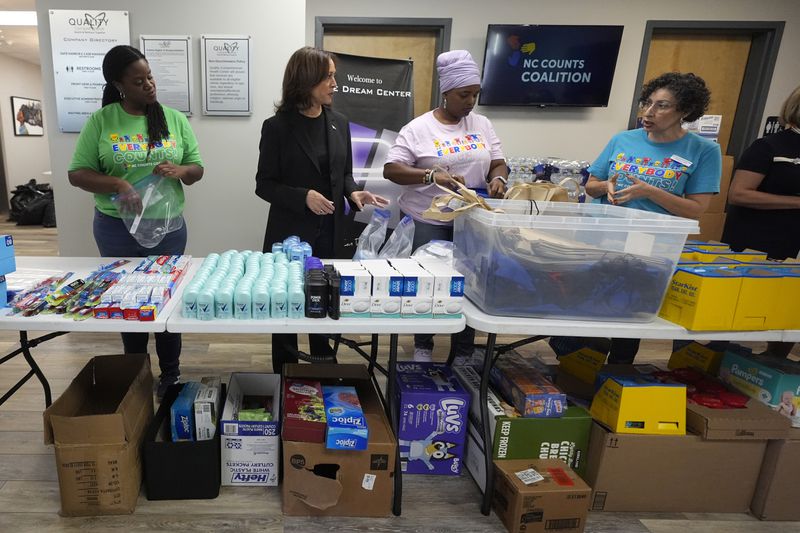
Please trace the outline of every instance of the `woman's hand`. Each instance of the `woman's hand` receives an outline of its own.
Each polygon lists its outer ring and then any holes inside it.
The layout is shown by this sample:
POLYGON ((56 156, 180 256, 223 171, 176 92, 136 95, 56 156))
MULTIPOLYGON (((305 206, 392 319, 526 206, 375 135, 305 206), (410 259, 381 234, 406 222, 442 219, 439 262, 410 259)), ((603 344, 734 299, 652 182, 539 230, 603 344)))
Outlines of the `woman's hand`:
POLYGON ((135 188, 127 181, 120 179, 117 188, 117 199, 119 202, 119 210, 120 214, 130 214, 137 215, 142 213, 143 208, 141 198, 135 188))
POLYGON ((465 186, 465 178, 461 175, 452 175, 447 172, 438 170, 434 170, 433 175, 434 182, 440 185, 452 189, 458 189, 456 182, 460 183, 465 186))
POLYGON ((615 204, 623 204, 635 199, 649 197, 652 186, 644 182, 633 176, 628 175, 627 178, 633 184, 618 191, 614 191, 616 183, 616 177, 609 180, 609 200, 615 204))
POLYGON ((504 196, 506 189, 506 184, 500 176, 496 176, 491 179, 488 185, 487 191, 491 198, 501 198, 504 196))
POLYGON ((181 180, 182 182, 185 175, 185 168, 168 161, 161 162, 153 168, 153 174, 169 178, 181 180))
POLYGON ((389 205, 389 200, 378 195, 376 195, 367 191, 354 191, 350 196, 350 200, 354 203, 359 210, 363 209, 364 205, 374 205, 378 207, 385 207, 389 205))
POLYGON ((319 215, 328 215, 333 214, 335 210, 333 202, 329 200, 320 193, 314 190, 309 190, 306 196, 306 205, 312 213, 319 215))

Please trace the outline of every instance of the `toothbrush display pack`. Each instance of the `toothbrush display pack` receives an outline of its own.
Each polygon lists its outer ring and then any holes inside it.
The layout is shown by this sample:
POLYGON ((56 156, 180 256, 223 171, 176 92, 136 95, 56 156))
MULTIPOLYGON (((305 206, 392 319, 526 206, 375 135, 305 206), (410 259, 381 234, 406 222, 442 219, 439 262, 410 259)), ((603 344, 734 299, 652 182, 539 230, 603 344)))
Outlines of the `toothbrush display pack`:
POLYGON ((404 473, 459 475, 464 458, 466 437, 469 421, 470 394, 461 385, 447 365, 436 363, 403 362, 397 364, 397 379, 399 402, 398 444, 400 448, 401 468, 404 473))

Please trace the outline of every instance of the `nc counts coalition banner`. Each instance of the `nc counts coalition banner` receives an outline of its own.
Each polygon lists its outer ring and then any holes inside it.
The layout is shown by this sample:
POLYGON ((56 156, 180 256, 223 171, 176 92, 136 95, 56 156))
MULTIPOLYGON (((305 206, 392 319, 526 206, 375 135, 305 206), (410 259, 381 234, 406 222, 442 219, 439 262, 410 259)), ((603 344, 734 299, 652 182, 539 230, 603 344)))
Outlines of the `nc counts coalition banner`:
POLYGON ((607 105, 623 30, 622 26, 503 25, 502 25, 488 25, 480 105, 528 105, 603 106, 607 105))
MULTIPOLYGON (((363 57, 337 53, 337 70, 336 77, 338 89, 334 99, 334 109, 349 118, 352 141, 354 179, 367 190, 390 199, 392 211, 390 226, 394 227, 399 218, 396 199, 402 193, 402 188, 383 178, 383 167, 388 152, 402 127, 413 118, 413 65, 412 61, 363 57)), ((355 241, 371 217, 372 207, 352 216, 346 229, 343 253, 351 255, 355 250, 355 241)))

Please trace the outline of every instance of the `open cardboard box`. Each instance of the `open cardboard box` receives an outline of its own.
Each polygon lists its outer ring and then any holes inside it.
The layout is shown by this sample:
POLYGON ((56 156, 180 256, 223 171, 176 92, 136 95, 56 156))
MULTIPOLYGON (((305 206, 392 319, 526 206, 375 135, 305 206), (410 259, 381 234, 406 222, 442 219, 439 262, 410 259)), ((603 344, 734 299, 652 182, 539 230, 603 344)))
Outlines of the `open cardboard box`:
POLYGON ((61 515, 68 516, 110 515, 133 513, 138 498, 142 479, 141 446, 147 426, 153 417, 153 383, 148 354, 95 356, 88 362, 63 393, 44 413, 44 439, 46 444, 54 444, 61 499, 61 515))
POLYGON ((769 441, 762 465, 751 506, 751 510, 754 515, 763 520, 785 520, 800 521, 800 506, 797 501, 796 493, 797 483, 797 474, 800 470, 800 429, 792 428, 789 432, 789 438, 769 441))
POLYGON ((284 367, 284 377, 319 381, 324 385, 355 386, 369 429, 368 449, 361 451, 327 449, 323 443, 282 440, 284 473, 282 488, 284 514, 291 516, 390 516, 392 508, 393 482, 396 459, 397 444, 381 402, 364 365, 322 364, 307 365, 289 364, 284 367))

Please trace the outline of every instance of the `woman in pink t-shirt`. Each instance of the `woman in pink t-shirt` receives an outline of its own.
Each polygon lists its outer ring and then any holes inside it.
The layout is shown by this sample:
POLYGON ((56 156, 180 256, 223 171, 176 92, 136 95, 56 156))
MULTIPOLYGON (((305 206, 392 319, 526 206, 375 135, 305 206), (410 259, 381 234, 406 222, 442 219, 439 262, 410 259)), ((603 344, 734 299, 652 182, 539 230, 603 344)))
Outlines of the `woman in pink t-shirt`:
MULTIPOLYGON (((443 192, 433 183, 452 188, 455 180, 472 189, 487 189, 491 196, 500 198, 504 194, 508 173, 500 142, 489 120, 485 117, 472 112, 480 90, 480 70, 468 51, 456 50, 438 55, 437 66, 442 101, 440 106, 416 118, 403 127, 388 154, 383 177, 407 188, 397 200, 401 211, 415 220, 414 249, 432 240, 453 240, 452 223, 423 219, 422 214, 430 205, 433 198, 443 192)), ((451 356, 471 356, 475 330, 467 327, 463 332, 452 335, 451 356)), ((415 335, 415 361, 430 361, 433 347, 433 335, 415 335)))

